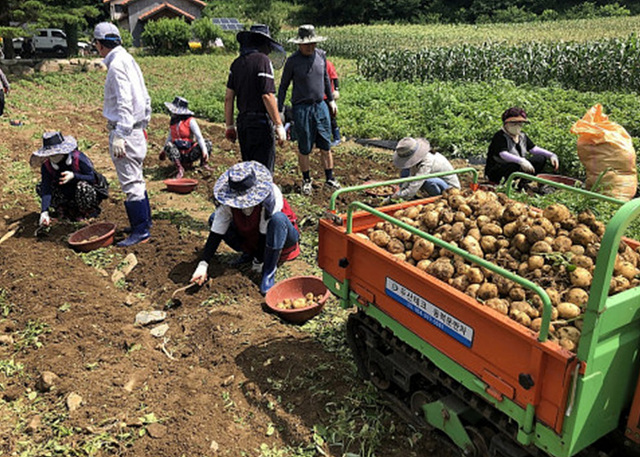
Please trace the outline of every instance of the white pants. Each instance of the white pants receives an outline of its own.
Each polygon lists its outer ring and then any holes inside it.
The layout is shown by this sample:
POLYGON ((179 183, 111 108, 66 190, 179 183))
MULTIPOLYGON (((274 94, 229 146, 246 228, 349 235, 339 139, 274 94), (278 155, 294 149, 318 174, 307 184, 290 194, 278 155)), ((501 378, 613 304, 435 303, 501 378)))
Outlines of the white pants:
POLYGON ((143 174, 143 162, 146 156, 147 148, 147 142, 144 133, 142 129, 134 129, 130 135, 125 138, 125 143, 126 157, 118 158, 114 157, 111 145, 115 135, 115 130, 110 131, 109 138, 109 145, 110 155, 115 167, 122 191, 125 193, 127 201, 134 201, 143 200, 145 197, 146 186, 143 174))

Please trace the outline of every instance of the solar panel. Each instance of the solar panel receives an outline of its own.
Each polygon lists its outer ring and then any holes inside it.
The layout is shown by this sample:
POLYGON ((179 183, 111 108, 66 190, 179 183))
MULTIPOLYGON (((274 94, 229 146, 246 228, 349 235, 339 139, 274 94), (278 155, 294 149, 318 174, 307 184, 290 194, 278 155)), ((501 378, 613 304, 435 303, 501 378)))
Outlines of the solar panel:
POLYGON ((223 30, 228 31, 240 31, 245 29, 244 25, 237 20, 239 19, 233 18, 213 18, 212 20, 214 24, 220 26, 223 30))

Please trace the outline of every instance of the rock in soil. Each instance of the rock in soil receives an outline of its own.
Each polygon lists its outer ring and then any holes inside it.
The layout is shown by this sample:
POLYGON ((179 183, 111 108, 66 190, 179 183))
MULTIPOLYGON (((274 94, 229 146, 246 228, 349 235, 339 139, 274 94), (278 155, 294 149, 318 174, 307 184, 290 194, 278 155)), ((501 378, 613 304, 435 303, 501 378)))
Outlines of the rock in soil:
POLYGON ((153 311, 142 311, 137 314, 135 319, 135 323, 141 325, 147 325, 153 323, 162 322, 166 317, 166 312, 162 311, 155 310, 153 311))
POLYGON ((78 409, 82 402, 82 397, 78 394, 74 392, 72 392, 67 396, 66 403, 67 407, 70 412, 72 412, 78 409))
POLYGON ((41 416, 39 415, 35 415, 29 422, 25 429, 26 433, 31 434, 35 433, 42 425, 41 416))
POLYGON ((47 371, 42 372, 36 382, 36 389, 41 392, 49 392, 53 388, 54 388, 58 381, 59 381, 59 377, 54 373, 47 371))
POLYGON ((150 334, 155 337, 158 338, 162 337, 166 334, 169 329, 169 325, 167 324, 162 324, 158 326, 157 326, 150 330, 150 334))
POLYGON ((149 436, 156 439, 161 438, 166 434, 167 429, 164 425, 157 423, 152 423, 147 426, 146 429, 149 434, 149 436))
POLYGON ((12 345, 14 342, 13 337, 10 335, 0 335, 0 345, 12 345))

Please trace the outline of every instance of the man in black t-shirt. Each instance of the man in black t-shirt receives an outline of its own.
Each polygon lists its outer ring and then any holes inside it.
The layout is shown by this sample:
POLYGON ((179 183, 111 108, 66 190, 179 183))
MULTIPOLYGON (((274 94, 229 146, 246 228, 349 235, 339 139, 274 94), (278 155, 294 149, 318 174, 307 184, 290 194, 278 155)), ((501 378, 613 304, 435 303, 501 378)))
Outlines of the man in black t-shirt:
POLYGON ((494 136, 489 146, 485 172, 486 178, 493 182, 498 183, 503 179, 507 179, 512 173, 519 171, 534 175, 541 174, 548 158, 555 171, 560 167, 557 155, 549 151, 535 145, 531 139, 521 131, 523 125, 529 122, 525 111, 521 108, 513 107, 506 110, 502 115, 503 126, 494 136))
POLYGON ((241 46, 240 55, 231 65, 225 99, 226 138, 231 142, 239 141, 242 159, 244 162, 254 160, 263 164, 273 173, 275 162, 275 138, 281 146, 286 139, 286 134, 280 118, 275 97, 275 86, 272 63, 268 55, 272 52, 284 54, 284 48, 270 37, 267 25, 252 25, 249 31, 242 31, 237 34, 237 39, 241 46), (237 121, 234 126, 234 102, 237 102, 238 114, 237 121))

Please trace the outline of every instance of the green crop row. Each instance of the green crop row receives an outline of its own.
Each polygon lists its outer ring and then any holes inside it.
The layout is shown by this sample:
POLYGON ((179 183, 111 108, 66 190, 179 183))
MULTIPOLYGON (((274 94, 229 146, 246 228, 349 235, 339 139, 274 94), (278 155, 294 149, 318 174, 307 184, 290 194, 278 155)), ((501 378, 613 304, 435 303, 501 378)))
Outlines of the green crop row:
MULTIPOLYGON (((386 25, 354 25, 339 27, 319 28, 318 33, 329 38, 320 45, 331 56, 340 56, 355 59, 373 52, 400 50, 411 50, 416 51, 431 47, 443 47, 466 44, 471 45, 480 45, 489 42, 493 43, 518 44, 536 42, 582 42, 625 37, 631 33, 640 29, 640 15, 629 17, 611 17, 605 18, 523 23, 468 25, 470 24, 386 25)), ((283 32, 278 36, 283 42, 296 35, 296 30, 283 32)))
POLYGON ((405 136, 426 137, 438 151, 451 158, 485 157, 492 137, 501 126, 501 114, 507 108, 514 105, 524 107, 531 122, 523 128, 535 143, 558 154, 562 173, 577 177, 585 174, 576 153, 576 136, 570 133, 570 128, 593 104, 602 103, 611 121, 621 124, 634 138, 635 147, 640 146, 640 100, 636 95, 616 92, 582 92, 555 87, 539 88, 519 86, 508 80, 474 83, 446 82, 416 83, 387 81, 383 82, 366 81, 361 77, 347 77, 342 83, 338 122, 344 134, 358 138, 374 138, 397 140, 405 136))
POLYGON ((359 72, 365 77, 376 80, 415 81, 420 82, 440 80, 445 81, 483 81, 499 79, 508 79, 518 84, 529 84, 539 86, 559 84, 563 87, 585 91, 594 90, 640 90, 640 39, 634 34, 624 39, 611 39, 594 42, 574 43, 544 43, 534 42, 518 45, 487 43, 479 46, 465 44, 448 47, 436 47, 419 51, 383 51, 364 55, 358 61, 359 72))

